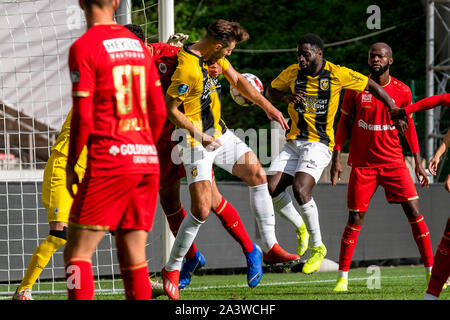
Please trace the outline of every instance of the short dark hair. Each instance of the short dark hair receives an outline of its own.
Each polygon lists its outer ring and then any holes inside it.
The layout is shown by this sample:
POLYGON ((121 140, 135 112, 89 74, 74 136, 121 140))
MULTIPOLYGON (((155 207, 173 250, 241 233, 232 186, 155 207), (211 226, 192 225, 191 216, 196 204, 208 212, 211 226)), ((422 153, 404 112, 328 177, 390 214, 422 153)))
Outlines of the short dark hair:
POLYGON ((83 3, 87 8, 91 8, 92 6, 96 6, 100 8, 104 8, 105 7, 110 6, 114 3, 113 2, 112 0, 82 0, 83 3))
POLYGON ((323 41, 317 34, 309 33, 310 34, 306 34, 300 37, 298 41, 298 46, 302 45, 303 44, 309 44, 321 50, 322 52, 324 49, 324 45, 323 41))
POLYGON ((231 22, 223 19, 219 19, 214 22, 208 26, 207 30, 206 37, 213 39, 219 42, 225 46, 229 46, 230 42, 235 41, 236 43, 240 43, 249 39, 249 35, 247 31, 237 22, 231 22))
POLYGON ((132 24, 128 24, 123 26, 125 27, 129 30, 135 35, 144 43, 145 43, 145 35, 143 29, 138 25, 132 24))

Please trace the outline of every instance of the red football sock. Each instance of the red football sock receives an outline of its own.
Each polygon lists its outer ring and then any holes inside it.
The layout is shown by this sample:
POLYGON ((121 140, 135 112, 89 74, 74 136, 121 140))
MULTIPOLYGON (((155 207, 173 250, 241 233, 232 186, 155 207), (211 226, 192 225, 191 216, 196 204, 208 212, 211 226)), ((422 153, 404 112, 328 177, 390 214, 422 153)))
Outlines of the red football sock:
MULTIPOLYGON (((177 233, 182 222, 185 216, 187 215, 185 210, 183 206, 181 204, 179 209, 173 213, 167 214, 166 212, 166 216, 169 226, 169 227, 175 237, 176 237, 177 233)), ((187 253, 185 257, 190 259, 195 257, 195 255, 197 251, 197 249, 194 243, 193 242, 187 253)))
POLYGON ((357 225, 353 224, 347 224, 344 230, 341 240, 340 252, 339 257, 339 270, 343 271, 347 271, 349 270, 352 259, 357 242, 358 236, 362 226, 357 225))
POLYGON ((445 232, 438 247, 434 259, 434 267, 433 265, 430 281, 428 285, 427 292, 429 294, 439 297, 443 287, 450 275, 450 232, 445 232))
POLYGON ((94 280, 91 262, 89 258, 74 257, 69 260, 65 267, 66 275, 66 281, 68 292, 68 300, 93 300, 94 296, 94 280))
POLYGON ((250 252, 254 249, 254 245, 249 236, 246 230, 236 209, 222 196, 222 200, 217 208, 213 209, 213 211, 217 216, 220 220, 225 228, 230 234, 241 246, 244 252, 250 252))
POLYGON ((152 293, 151 284, 149 280, 148 269, 147 262, 142 263, 137 265, 125 267, 120 269, 122 278, 124 283, 125 292, 126 300, 150 300, 152 293))
POLYGON ((428 228, 422 215, 420 216, 409 220, 411 227, 414 239, 416 243, 420 253, 422 261, 425 267, 433 267, 433 252, 431 244, 430 234, 428 228))

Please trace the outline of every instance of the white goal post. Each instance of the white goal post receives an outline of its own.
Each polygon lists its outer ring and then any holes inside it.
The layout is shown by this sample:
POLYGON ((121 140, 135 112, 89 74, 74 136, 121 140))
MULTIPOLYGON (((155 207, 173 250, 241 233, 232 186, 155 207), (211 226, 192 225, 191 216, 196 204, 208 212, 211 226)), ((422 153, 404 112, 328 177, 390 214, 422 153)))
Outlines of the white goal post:
MULTIPOLYGON (((1 0, 0 5, 0 296, 11 296, 24 275, 33 251, 49 233, 47 215, 41 200, 41 186, 44 166, 50 154, 50 150, 71 107, 71 86, 67 63, 69 46, 87 29, 84 17, 77 0, 1 0)), ((150 42, 163 41, 174 31, 173 0, 122 0, 116 15, 116 21, 121 24, 134 23, 142 26, 150 42)), ((96 278, 96 292, 123 292, 114 243, 111 235, 107 234, 94 254, 93 261, 94 274, 96 278)), ((52 258, 33 288, 33 293, 65 293, 64 268, 61 249, 52 258)), ((149 260, 156 271, 166 262, 173 239, 166 224, 164 234, 171 235, 163 239, 166 253, 159 261, 149 260)), ((156 238, 149 237, 148 248, 156 238)))

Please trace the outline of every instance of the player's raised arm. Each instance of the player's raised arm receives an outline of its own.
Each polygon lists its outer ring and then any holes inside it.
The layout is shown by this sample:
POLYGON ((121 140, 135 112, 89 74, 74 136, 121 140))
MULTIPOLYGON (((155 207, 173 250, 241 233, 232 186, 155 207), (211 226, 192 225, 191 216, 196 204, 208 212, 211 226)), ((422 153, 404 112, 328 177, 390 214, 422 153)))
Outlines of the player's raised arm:
POLYGON ((277 121, 281 126, 284 130, 288 130, 289 126, 286 121, 282 113, 275 107, 261 94, 251 85, 245 77, 234 69, 230 64, 228 68, 223 73, 231 85, 251 101, 263 109, 270 120, 277 121))
POLYGON ((433 108, 437 106, 445 106, 450 107, 450 93, 438 95, 428 97, 414 103, 402 109, 400 108, 394 108, 389 111, 391 118, 394 120, 400 119, 415 112, 424 110, 428 110, 433 108))

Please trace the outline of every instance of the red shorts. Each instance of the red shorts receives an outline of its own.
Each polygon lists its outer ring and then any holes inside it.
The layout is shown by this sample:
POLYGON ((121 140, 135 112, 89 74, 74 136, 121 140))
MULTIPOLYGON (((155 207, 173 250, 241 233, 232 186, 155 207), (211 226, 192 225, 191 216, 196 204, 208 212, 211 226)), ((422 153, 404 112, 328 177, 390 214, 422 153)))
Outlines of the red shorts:
POLYGON ((175 129, 174 125, 170 122, 168 123, 166 122, 164 129, 156 144, 156 146, 158 153, 160 165, 160 189, 166 188, 172 185, 182 178, 186 177, 185 170, 181 160, 178 156, 178 153, 176 149, 176 144, 171 138, 172 133, 175 129))
POLYGON ((352 168, 349 180, 347 198, 347 203, 349 211, 358 212, 366 212, 369 206, 370 200, 379 185, 383 187, 385 191, 386 198, 389 203, 395 203, 404 202, 415 199, 418 199, 418 195, 410 173, 405 164, 400 166, 380 167, 373 168, 369 167, 358 167, 352 168))
POLYGON ((159 179, 157 175, 132 174, 128 175, 120 175, 100 177, 85 177, 79 187, 74 199, 69 218, 69 222, 77 227, 98 230, 110 230, 123 229, 144 230, 149 231, 152 229, 157 203, 159 179))

